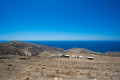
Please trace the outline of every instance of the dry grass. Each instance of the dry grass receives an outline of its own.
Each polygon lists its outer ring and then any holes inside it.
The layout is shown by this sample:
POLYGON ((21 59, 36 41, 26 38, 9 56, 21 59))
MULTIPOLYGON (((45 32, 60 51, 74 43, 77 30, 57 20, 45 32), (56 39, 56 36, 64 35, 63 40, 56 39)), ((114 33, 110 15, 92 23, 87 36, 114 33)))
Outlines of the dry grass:
POLYGON ((0 59, 0 80, 55 80, 56 77, 56 80, 120 80, 120 62, 120 58, 118 57, 113 57, 101 56, 97 55, 95 60, 91 60, 83 59, 85 60, 80 59, 66 58, 51 58, 47 55, 45 53, 45 57, 44 55, 37 57, 23 57, 28 59, 23 60, 23 58, 21 61, 22 56, 16 56, 16 59, 0 59))

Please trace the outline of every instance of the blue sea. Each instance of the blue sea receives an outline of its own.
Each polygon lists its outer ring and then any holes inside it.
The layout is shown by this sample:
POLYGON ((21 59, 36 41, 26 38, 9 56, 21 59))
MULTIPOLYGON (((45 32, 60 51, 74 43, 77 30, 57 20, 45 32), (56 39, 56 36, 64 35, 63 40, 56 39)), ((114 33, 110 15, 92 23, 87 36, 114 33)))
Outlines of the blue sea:
MULTIPOLYGON (((120 52, 120 41, 25 41, 23 42, 28 42, 33 43, 45 45, 49 46, 54 47, 62 48, 68 50, 66 49, 77 48, 85 48, 93 51, 98 52, 104 53, 109 51, 120 52)), ((7 41, 0 41, 1 42, 9 42, 7 41)))

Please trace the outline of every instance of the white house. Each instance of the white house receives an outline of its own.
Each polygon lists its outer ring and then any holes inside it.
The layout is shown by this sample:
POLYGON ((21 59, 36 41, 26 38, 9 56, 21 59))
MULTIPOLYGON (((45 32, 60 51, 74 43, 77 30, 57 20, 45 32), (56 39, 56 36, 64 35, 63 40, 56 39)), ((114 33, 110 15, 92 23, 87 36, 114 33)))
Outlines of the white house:
POLYGON ((70 58, 70 55, 66 55, 63 57, 70 58))
POLYGON ((95 60, 94 59, 93 57, 87 57, 87 59, 91 60, 95 60))
POLYGON ((58 57, 61 58, 62 56, 62 54, 59 54, 58 57))
POLYGON ((79 56, 80 59, 84 59, 84 57, 83 56, 79 56))
POLYGON ((73 58, 76 58, 76 56, 74 55, 70 56, 73 58))

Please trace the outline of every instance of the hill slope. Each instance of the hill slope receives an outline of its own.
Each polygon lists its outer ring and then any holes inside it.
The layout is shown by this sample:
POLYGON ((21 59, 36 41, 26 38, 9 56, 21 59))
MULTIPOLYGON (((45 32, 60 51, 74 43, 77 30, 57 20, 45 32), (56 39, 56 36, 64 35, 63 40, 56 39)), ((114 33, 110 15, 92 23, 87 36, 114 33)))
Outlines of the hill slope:
POLYGON ((33 55, 37 55, 41 53, 47 51, 49 51, 54 52, 52 51, 57 52, 63 52, 64 50, 64 49, 52 47, 47 46, 39 44, 28 43, 26 42, 15 41, 11 41, 11 42, 0 43, 0 54, 12 54, 25 55, 29 55, 29 56, 33 55))

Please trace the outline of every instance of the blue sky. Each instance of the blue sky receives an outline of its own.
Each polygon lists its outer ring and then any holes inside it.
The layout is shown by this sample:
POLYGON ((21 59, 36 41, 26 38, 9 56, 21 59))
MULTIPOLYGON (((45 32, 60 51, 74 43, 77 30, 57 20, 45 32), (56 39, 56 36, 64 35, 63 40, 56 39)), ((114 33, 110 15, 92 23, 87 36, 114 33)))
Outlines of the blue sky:
POLYGON ((120 40, 120 1, 118 0, 0 0, 0 40, 120 40))

